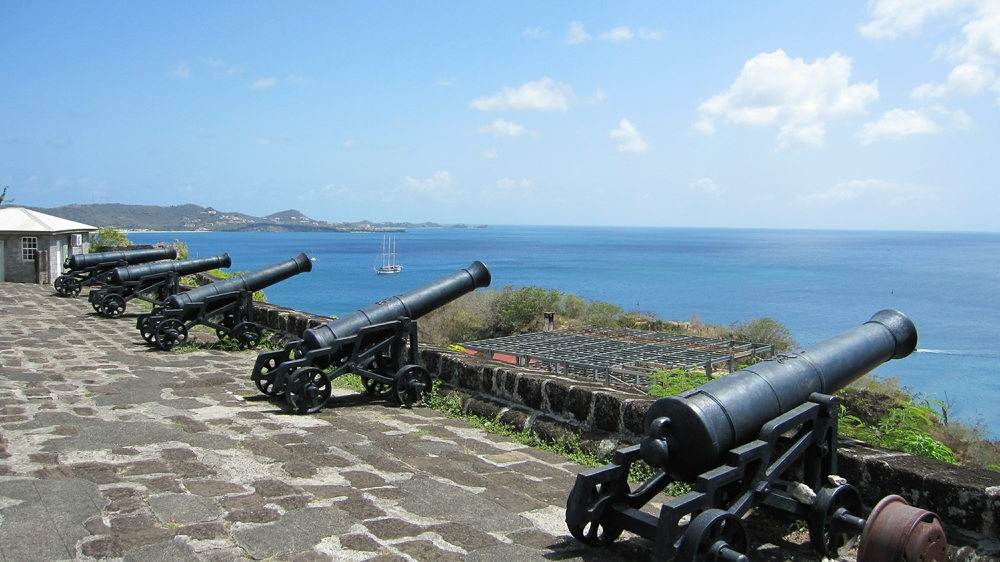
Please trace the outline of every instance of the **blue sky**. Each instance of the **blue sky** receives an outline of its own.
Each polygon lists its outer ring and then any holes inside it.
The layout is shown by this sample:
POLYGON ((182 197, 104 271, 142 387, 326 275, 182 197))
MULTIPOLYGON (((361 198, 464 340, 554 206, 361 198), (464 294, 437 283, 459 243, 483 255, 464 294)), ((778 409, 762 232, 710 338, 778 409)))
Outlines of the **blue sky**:
POLYGON ((447 223, 614 225, 1000 231, 1000 0, 876 0, 872 2, 617 2, 352 2, 6 2, 0 4, 0 180, 19 204, 47 207, 96 201, 162 205, 189 203, 258 215, 294 208, 325 221, 433 221, 447 223))

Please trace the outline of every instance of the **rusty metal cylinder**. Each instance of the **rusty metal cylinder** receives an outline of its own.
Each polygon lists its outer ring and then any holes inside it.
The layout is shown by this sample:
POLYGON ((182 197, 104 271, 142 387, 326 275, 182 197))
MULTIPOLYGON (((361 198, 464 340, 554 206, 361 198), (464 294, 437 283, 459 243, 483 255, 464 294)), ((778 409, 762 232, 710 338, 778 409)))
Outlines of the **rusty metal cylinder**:
POLYGON ((833 394, 885 362, 905 357, 915 349, 917 341, 916 327, 906 316, 895 310, 883 310, 866 323, 832 338, 735 372, 678 395, 659 399, 647 411, 644 422, 648 432, 641 445, 642 458, 651 466, 662 468, 675 479, 690 482, 699 474, 720 465, 727 451, 754 440, 766 423, 806 402, 812 393, 833 394))
POLYGON ((301 273, 312 271, 312 262, 306 254, 302 253, 292 259, 250 272, 235 276, 193 289, 184 293, 173 295, 165 301, 165 308, 172 309, 179 309, 190 303, 201 302, 210 297, 226 293, 245 291, 252 292, 260 290, 301 273))
POLYGON ((946 562, 948 549, 943 525, 939 517, 932 512, 911 506, 899 495, 890 495, 882 499, 873 509, 868 518, 860 539, 857 558, 857 562, 946 562))
POLYGON ((311 350, 330 346, 338 338, 356 335, 362 328, 403 317, 415 320, 436 309, 476 289, 489 286, 491 282, 491 274, 486 265, 476 260, 471 266, 403 294, 385 299, 375 304, 318 327, 306 330, 302 335, 306 348, 311 350))
POLYGON ((126 250, 72 255, 64 260, 64 269, 75 270, 81 270, 86 268, 103 264, 112 264, 123 262, 130 265, 168 259, 172 260, 177 258, 177 250, 171 247, 149 249, 137 250, 126 250))
POLYGON ((175 260, 162 262, 142 264, 115 268, 111 274, 111 284, 121 285, 129 281, 134 281, 147 276, 173 272, 179 275, 186 275, 221 268, 227 268, 231 266, 231 259, 227 252, 216 256, 183 260, 175 260))

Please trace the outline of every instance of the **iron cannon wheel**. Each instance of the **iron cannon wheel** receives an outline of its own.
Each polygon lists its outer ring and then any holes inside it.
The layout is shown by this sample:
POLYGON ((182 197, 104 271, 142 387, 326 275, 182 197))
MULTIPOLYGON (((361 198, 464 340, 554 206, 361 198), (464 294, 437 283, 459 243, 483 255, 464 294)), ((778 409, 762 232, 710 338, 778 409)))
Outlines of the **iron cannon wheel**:
POLYGON ((375 396, 381 395, 389 389, 389 385, 366 377, 362 377, 362 384, 367 394, 375 396))
POLYGON ((78 296, 82 290, 82 286, 79 281, 71 277, 66 279, 65 286, 65 291, 64 296, 78 296))
POLYGON ((71 291, 67 283, 73 278, 61 275, 56 278, 54 282, 54 287, 58 293, 62 296, 70 296, 71 291))
POLYGON ((157 345, 162 349, 168 351, 177 346, 183 346, 186 342, 188 338, 188 332, 184 323, 176 319, 171 318, 161 321, 157 327, 155 335, 157 345))
MULTIPOLYGON (((614 542, 624 530, 619 527, 610 526, 603 522, 599 521, 589 521, 582 524, 566 523, 572 536, 581 542, 589 546, 605 546, 614 542)), ((574 502, 580 502, 587 506, 587 512, 601 511, 597 507, 602 503, 606 504, 612 496, 612 490, 616 482, 603 482, 589 487, 586 498, 575 498, 571 495, 567 503, 574 502)))
POLYGON ((260 370, 260 374, 252 377, 255 384, 259 391, 264 394, 271 397, 277 396, 279 393, 274 390, 276 375, 275 371, 279 365, 278 358, 272 357, 265 361, 260 370))
POLYGON ((261 339, 261 330, 255 323, 249 322, 242 322, 237 324, 233 330, 234 336, 239 343, 241 347, 248 349, 256 348, 259 344, 261 339))
POLYGON ((746 528, 741 518, 732 513, 718 509, 707 509, 692 520, 682 537, 678 551, 678 562, 748 562, 749 538, 746 528))
POLYGON ((117 318, 122 316, 125 312, 127 304, 123 296, 116 294, 108 294, 101 300, 100 307, 100 313, 107 318, 117 318))
POLYGON ((421 366, 417 365, 408 365, 400 369, 396 374, 392 390, 394 400, 409 407, 415 402, 420 401, 432 391, 432 382, 429 372, 421 366))
POLYGON ((814 549, 825 557, 836 559, 841 549, 852 547, 863 529, 852 523, 852 519, 863 524, 863 501, 857 489, 848 484, 836 487, 825 487, 820 490, 811 506, 807 522, 811 541, 814 549))
POLYGON ((101 302, 99 301, 91 301, 91 305, 95 312, 99 314, 101 314, 102 313, 101 308, 101 302))
POLYGON ((150 319, 147 317, 140 320, 140 326, 139 330, 144 340, 148 343, 154 343, 155 339, 155 332, 149 329, 150 323, 150 319))
POLYGON ((285 394, 286 400, 296 414, 315 413, 323 407, 331 395, 332 383, 326 372, 314 367, 306 367, 299 370, 290 375, 285 394))

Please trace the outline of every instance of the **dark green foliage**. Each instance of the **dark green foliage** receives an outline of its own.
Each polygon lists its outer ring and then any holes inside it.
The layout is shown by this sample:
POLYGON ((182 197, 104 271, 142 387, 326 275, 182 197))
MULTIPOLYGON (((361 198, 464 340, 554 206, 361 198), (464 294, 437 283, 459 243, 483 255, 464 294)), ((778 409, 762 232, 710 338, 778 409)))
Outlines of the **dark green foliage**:
POLYGON ((780 353, 790 350, 798 345, 788 328, 782 324, 770 318, 752 319, 748 322, 736 321, 729 328, 728 338, 741 341, 768 344, 775 345, 775 352, 780 353))
POLYGON ((494 319, 495 325, 491 328, 497 335, 505 336, 537 331, 542 312, 555 311, 562 309, 562 294, 554 290, 546 290, 535 286, 523 287, 516 289, 510 286, 505 286, 500 291, 494 306, 494 319))
POLYGON ((132 246, 133 244, 121 230, 121 225, 117 224, 114 226, 108 226, 100 228, 96 233, 90 237, 90 245, 91 249, 108 247, 117 248, 132 246))
MULTIPOLYGON (((2 192, 0 192, 0 205, 2 205, 3 204, 6 197, 9 186, 4 186, 2 192)), ((12 199, 7 202, 11 204, 14 200, 12 199)))

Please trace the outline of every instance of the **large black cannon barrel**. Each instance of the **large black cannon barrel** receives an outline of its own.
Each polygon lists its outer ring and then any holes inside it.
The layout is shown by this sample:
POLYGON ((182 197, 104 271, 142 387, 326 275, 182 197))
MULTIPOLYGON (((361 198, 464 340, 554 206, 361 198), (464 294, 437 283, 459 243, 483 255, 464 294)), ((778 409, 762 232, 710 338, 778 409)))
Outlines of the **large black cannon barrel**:
POLYGON ((812 393, 833 394, 885 362, 905 357, 915 349, 917 342, 916 328, 906 316, 894 309, 876 313, 866 324, 796 352, 780 355, 774 360, 759 363, 675 396, 658 399, 647 411, 644 422, 648 432, 640 447, 643 459, 652 466, 663 469, 675 479, 690 482, 699 474, 722 464, 723 456, 731 449, 754 440, 766 423, 806 402, 812 393))
POLYGON ((171 272, 181 275, 186 275, 221 268, 227 268, 231 266, 231 259, 227 252, 219 255, 203 258, 142 264, 115 268, 111 274, 111 282, 116 285, 122 285, 126 282, 137 280, 143 277, 171 272))
POLYGON ((193 289, 184 293, 173 295, 165 301, 165 309, 180 309, 186 304, 203 301, 209 297, 225 293, 244 291, 252 292, 257 291, 282 281, 303 272, 309 272, 312 268, 312 262, 306 254, 302 253, 292 259, 243 274, 235 276, 193 289))
POLYGON ((113 264, 117 262, 124 262, 129 265, 145 263, 165 259, 174 259, 178 256, 176 249, 172 247, 164 247, 141 250, 126 250, 72 255, 64 260, 64 268, 75 271, 102 264, 113 264))
POLYGON ((306 330, 302 335, 307 349, 317 349, 330 346, 337 338, 356 335, 363 327, 390 321, 403 317, 415 320, 436 309, 476 289, 490 286, 491 274, 486 265, 476 260, 472 265, 449 275, 403 294, 385 299, 375 304, 318 327, 306 330))

